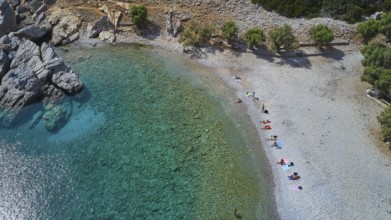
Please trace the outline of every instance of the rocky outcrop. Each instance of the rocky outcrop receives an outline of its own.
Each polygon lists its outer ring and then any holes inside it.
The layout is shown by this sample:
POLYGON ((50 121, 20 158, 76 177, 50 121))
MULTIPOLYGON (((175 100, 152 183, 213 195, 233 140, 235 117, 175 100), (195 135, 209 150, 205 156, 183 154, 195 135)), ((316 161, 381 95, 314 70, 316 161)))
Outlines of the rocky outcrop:
POLYGON ((15 35, 21 37, 29 39, 33 41, 39 40, 47 34, 49 33, 50 29, 43 25, 44 26, 30 25, 32 26, 25 27, 15 32, 15 35))
POLYGON ((4 76, 6 72, 9 68, 10 63, 10 59, 9 59, 7 54, 4 50, 0 49, 0 79, 4 76))
POLYGON ((81 26, 81 20, 77 17, 68 11, 66 10, 56 10, 47 18, 49 23, 53 25, 51 45, 52 44, 55 46, 61 45, 65 45, 73 42, 79 38, 79 30, 81 26))
POLYGON ((16 30, 17 26, 16 22, 16 18, 15 14, 13 10, 10 6, 6 0, 0 0, 0 37, 12 31, 16 30))
POLYGON ((113 25, 109 20, 108 16, 102 16, 101 18, 93 23, 88 24, 87 29, 87 36, 90 38, 94 38, 98 37, 101 32, 104 31, 112 30, 113 29, 113 25))
POLYGON ((43 98, 44 102, 44 119, 51 121, 47 125, 49 130, 58 129, 68 117, 70 110, 61 110, 67 95, 73 95, 83 89, 83 84, 78 77, 55 53, 52 47, 48 43, 43 43, 40 47, 32 41, 25 39, 20 39, 15 36, 2 37, 3 46, 4 44, 8 51, 1 50, 3 55, 7 55, 8 61, 12 60, 8 66, 5 62, 0 62, 1 66, 6 66, 1 69, 5 74, 0 85, 0 120, 1 124, 6 126, 11 125, 23 107, 27 105, 43 98), (55 117, 49 120, 49 116, 55 117), (9 54, 13 54, 10 59, 9 54), (49 111, 52 113, 45 113, 49 111))
POLYGON ((116 36, 114 31, 102 31, 99 35, 99 37, 100 39, 109 43, 114 44, 116 41, 116 36))
POLYGON ((165 12, 167 14, 165 15, 166 21, 166 29, 167 33, 173 36, 177 36, 179 32, 183 29, 183 27, 182 23, 191 19, 191 15, 188 12, 178 13, 173 10, 169 10, 165 12))
POLYGON ((5 126, 11 125, 17 118, 19 114, 25 106, 37 101, 43 100, 43 107, 42 117, 37 117, 34 124, 41 118, 45 126, 50 130, 55 130, 61 128, 67 121, 72 111, 71 103, 68 96, 73 95, 79 92, 83 89, 83 84, 73 70, 63 62, 63 60, 56 55, 51 45, 44 43, 39 43, 41 46, 36 43, 42 41, 42 38, 51 34, 52 38, 51 42, 56 45, 64 45, 72 42, 78 39, 81 23, 80 19, 67 10, 58 9, 53 11, 49 16, 45 16, 49 5, 45 4, 52 1, 32 0, 27 1, 11 0, 13 1, 0 0, 0 111, 0 125, 5 126), (17 23, 23 28, 16 30, 17 23))

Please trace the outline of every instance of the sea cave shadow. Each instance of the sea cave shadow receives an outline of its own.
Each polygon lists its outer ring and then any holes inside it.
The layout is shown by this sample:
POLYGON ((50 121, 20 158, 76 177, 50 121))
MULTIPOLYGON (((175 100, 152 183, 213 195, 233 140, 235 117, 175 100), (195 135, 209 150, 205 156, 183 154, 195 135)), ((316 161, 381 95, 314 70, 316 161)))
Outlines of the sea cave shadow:
POLYGON ((342 60, 345 55, 346 54, 342 51, 332 46, 330 46, 325 49, 320 50, 322 56, 333 59, 338 60, 342 60))

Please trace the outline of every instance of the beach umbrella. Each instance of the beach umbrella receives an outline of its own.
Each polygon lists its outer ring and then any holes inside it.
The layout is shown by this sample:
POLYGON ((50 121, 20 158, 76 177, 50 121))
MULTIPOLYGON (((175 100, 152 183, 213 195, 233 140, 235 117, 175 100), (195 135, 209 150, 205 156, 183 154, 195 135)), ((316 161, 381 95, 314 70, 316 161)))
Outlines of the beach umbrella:
POLYGON ((287 164, 286 164, 281 166, 284 171, 289 171, 291 168, 292 167, 287 164))
POLYGON ((276 143, 276 147, 282 147, 283 146, 283 142, 281 141, 277 141, 276 143))

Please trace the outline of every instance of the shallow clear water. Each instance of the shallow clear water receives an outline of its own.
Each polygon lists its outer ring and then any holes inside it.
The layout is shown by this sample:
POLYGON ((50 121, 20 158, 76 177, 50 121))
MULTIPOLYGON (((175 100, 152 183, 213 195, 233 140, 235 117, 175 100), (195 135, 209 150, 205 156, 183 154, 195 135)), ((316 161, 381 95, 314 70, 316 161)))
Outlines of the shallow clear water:
POLYGON ((29 107, 20 125, 14 128, 0 128, 0 167, 4 171, 0 183, 0 211, 1 219, 234 219, 233 208, 237 209, 242 219, 270 219, 275 217, 274 205, 266 163, 262 155, 255 130, 245 115, 245 110, 233 103, 230 91, 214 76, 204 69, 168 52, 150 48, 141 48, 120 45, 110 47, 87 49, 69 48, 69 52, 61 51, 61 55, 79 75, 86 85, 86 90, 72 99, 72 118, 57 134, 46 131, 41 122, 34 127, 32 123, 33 114, 40 109, 40 103, 29 107))

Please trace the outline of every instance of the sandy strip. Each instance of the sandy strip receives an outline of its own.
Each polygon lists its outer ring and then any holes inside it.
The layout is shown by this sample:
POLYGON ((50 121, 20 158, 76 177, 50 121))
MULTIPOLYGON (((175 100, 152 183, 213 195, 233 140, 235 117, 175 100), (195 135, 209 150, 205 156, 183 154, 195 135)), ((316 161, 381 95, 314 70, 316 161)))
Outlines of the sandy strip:
MULTIPOLYGON (((211 68, 236 92, 248 109, 248 113, 255 124, 263 143, 263 148, 270 161, 274 177, 277 208, 281 219, 391 219, 391 158, 382 153, 379 148, 378 126, 376 118, 383 108, 365 96, 365 90, 371 86, 359 80, 362 72, 361 55, 358 48, 353 45, 338 47, 326 56, 295 56, 285 59, 267 56, 257 56, 249 52, 237 54, 227 50, 222 52, 204 53, 204 58, 194 60, 211 68), (289 172, 274 163, 285 157, 296 164, 289 172), (271 134, 278 135, 280 140, 285 143, 281 150, 271 147, 272 142, 267 140, 271 134), (259 120, 270 119, 273 130, 263 131, 259 120), (288 180, 288 176, 297 171, 302 178, 297 181, 288 180), (254 101, 245 95, 247 91, 254 92, 259 101, 254 101), (262 103, 270 111, 269 115, 261 113, 262 103), (241 80, 232 79, 234 75, 241 76, 241 80), (300 185, 304 190, 291 190, 300 185)), ((182 47, 173 39, 158 38, 151 41, 127 35, 117 37, 119 41, 128 43, 135 42, 157 46, 181 53, 182 47)), ((314 48, 304 48, 305 53, 315 53, 314 48)))

